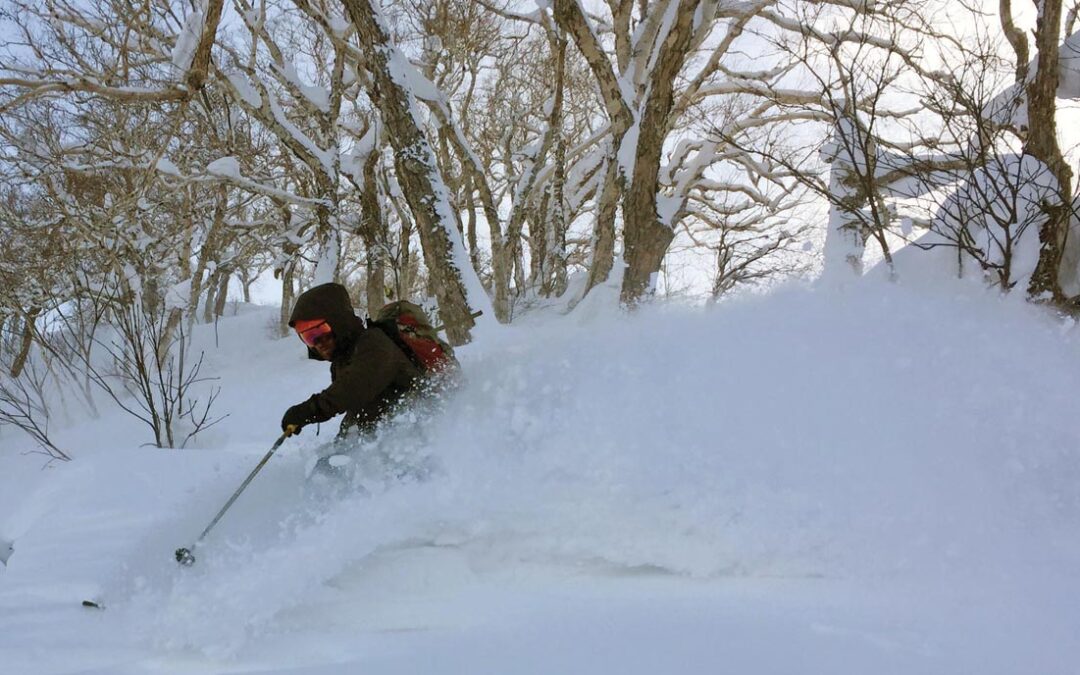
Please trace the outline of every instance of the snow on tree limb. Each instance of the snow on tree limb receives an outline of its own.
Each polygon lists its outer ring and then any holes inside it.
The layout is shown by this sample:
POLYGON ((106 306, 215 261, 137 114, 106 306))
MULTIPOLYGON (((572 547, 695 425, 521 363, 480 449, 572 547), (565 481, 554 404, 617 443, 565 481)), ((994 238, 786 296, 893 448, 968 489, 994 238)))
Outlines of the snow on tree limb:
MULTIPOLYGON (((182 82, 162 87, 119 86, 111 84, 109 75, 90 73, 56 73, 45 67, 36 73, 22 72, 21 78, 1 75, 20 71, 5 63, 0 63, 0 85, 22 89, 23 93, 0 105, 0 114, 24 104, 29 100, 58 93, 87 93, 123 102, 179 102, 188 100, 203 87, 206 80, 210 57, 222 11, 223 0, 207 0, 206 13, 194 12, 179 34, 172 37, 175 46, 169 55, 183 74, 182 82)), ((66 12, 54 12, 53 20, 67 21, 99 37, 106 37, 101 25, 68 6, 66 12)))

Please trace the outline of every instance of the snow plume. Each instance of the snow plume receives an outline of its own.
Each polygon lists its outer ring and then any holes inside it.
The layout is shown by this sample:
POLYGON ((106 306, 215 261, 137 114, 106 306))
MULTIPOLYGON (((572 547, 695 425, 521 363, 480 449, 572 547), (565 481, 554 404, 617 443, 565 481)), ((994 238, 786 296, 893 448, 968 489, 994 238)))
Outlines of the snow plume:
MULTIPOLYGON (((1065 330, 1035 309, 962 285, 929 293, 893 284, 866 283, 841 292, 792 289, 769 297, 731 301, 711 310, 646 308, 634 316, 578 316, 502 330, 483 345, 461 349, 466 380, 435 415, 403 419, 363 449, 358 491, 332 498, 303 483, 301 463, 294 455, 270 468, 207 543, 197 567, 153 578, 122 603, 134 630, 168 649, 196 649, 214 657, 241 653, 253 638, 274 639, 312 599, 333 595, 344 574, 361 574, 373 554, 401 547, 449 548, 465 557, 471 569, 494 571, 537 565, 659 571, 696 578, 768 576, 918 581, 920 589, 1038 577, 1080 565, 1074 533, 1079 523, 1080 421, 1068 411, 1079 375, 1076 330, 1065 330)), ((217 507, 199 500, 200 519, 217 507)))

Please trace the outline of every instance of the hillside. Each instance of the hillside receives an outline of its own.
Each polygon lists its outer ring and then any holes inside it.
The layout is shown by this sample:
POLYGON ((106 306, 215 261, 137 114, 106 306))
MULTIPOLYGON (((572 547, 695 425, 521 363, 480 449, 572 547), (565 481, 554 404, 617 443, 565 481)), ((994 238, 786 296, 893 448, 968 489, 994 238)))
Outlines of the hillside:
POLYGON ((76 460, 46 468, 10 431, 0 438, 0 540, 13 542, 7 567, 0 566, 0 663, 11 673, 419 673, 1072 673, 1080 650, 1080 539, 1080 417, 1075 414, 1080 348, 1077 329, 1021 302, 962 285, 930 290, 870 282, 842 290, 792 288, 703 309, 657 305, 631 316, 583 308, 567 316, 537 315, 486 334, 460 352, 466 379, 438 410, 402 418, 365 451, 356 488, 342 495, 305 481, 305 469, 337 424, 290 439, 210 536, 194 568, 178 569, 171 552, 192 540, 275 439, 282 410, 326 385, 325 365, 307 361, 298 340, 268 337, 277 308, 248 306, 196 335, 223 392, 216 408, 229 416, 185 450, 148 449, 138 424, 110 410, 99 420, 74 419, 57 436, 76 460), (105 611, 80 608, 83 598, 99 599, 105 611))

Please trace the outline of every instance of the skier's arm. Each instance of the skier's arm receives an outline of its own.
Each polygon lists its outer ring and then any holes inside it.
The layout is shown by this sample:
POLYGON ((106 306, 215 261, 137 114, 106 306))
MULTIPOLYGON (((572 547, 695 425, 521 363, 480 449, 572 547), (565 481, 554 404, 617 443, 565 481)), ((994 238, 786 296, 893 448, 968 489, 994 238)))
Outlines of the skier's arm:
POLYGON ((349 410, 360 410, 374 403, 393 382, 404 357, 393 343, 381 333, 364 335, 356 346, 348 366, 340 371, 331 385, 312 397, 313 406, 321 417, 320 422, 349 410))
POLYGON ((281 423, 282 430, 286 431, 292 426, 298 434, 300 429, 309 424, 322 422, 328 420, 333 415, 326 415, 318 404, 317 394, 299 404, 290 407, 283 416, 281 423))

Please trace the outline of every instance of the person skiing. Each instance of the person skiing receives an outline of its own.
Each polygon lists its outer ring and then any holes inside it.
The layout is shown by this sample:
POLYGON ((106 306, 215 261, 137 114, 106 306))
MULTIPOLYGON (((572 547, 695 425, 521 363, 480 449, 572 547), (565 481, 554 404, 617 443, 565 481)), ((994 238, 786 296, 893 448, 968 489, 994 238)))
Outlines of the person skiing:
POLYGON ((331 385, 302 402, 288 408, 281 421, 282 430, 287 433, 299 433, 304 426, 327 421, 340 414, 345 414, 338 436, 342 438, 354 428, 363 433, 371 433, 377 424, 392 413, 396 405, 422 384, 423 373, 383 330, 366 327, 362 319, 356 316, 345 286, 335 283, 326 283, 312 288, 300 295, 294 306, 289 323, 307 347, 309 358, 330 362, 331 385))

